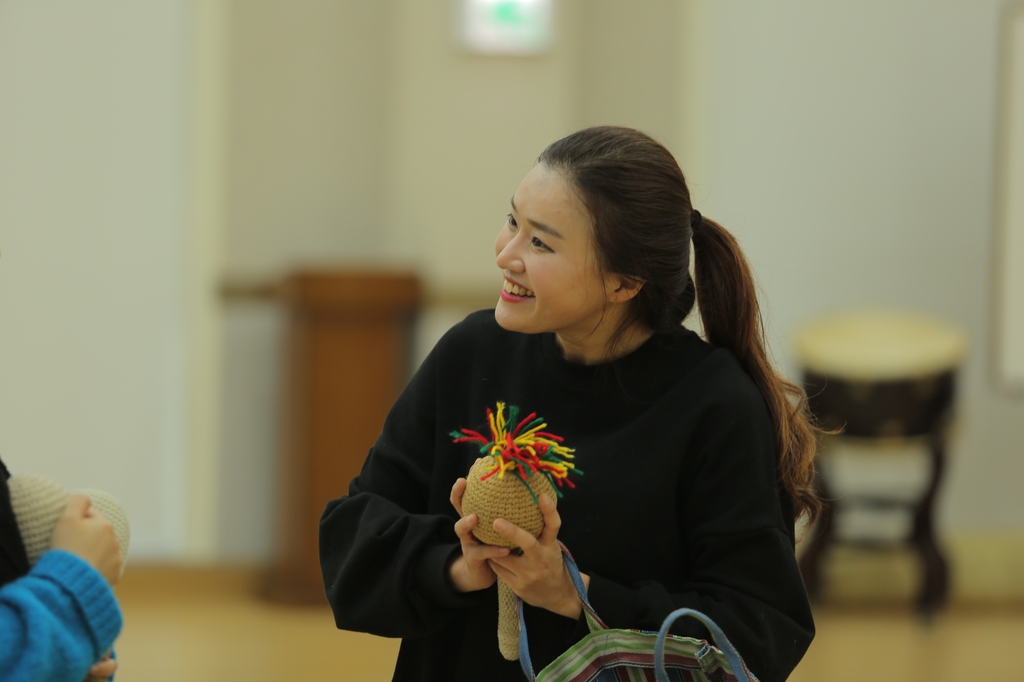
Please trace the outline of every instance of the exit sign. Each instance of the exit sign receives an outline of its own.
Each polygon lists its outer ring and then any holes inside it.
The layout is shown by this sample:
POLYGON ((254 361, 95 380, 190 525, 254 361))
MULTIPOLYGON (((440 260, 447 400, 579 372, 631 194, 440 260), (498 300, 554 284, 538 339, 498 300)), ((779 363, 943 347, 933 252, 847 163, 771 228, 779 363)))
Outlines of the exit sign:
POLYGON ((462 35, 465 46, 472 51, 487 54, 525 55, 538 54, 546 50, 552 40, 552 0, 462 0, 462 35))

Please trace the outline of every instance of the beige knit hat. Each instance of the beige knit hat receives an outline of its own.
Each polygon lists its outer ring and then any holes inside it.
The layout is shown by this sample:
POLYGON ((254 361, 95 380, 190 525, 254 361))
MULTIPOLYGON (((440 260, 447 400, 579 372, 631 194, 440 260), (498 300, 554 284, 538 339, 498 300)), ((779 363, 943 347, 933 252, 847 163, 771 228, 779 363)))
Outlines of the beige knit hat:
POLYGON ((121 571, 123 575, 130 541, 130 531, 127 517, 120 503, 110 494, 100 490, 82 489, 70 492, 62 485, 44 476, 32 474, 12 475, 7 482, 10 493, 11 504, 14 512, 30 564, 34 565, 50 547, 51 537, 58 519, 72 494, 82 494, 91 498, 92 506, 111 522, 118 542, 122 562, 121 571))

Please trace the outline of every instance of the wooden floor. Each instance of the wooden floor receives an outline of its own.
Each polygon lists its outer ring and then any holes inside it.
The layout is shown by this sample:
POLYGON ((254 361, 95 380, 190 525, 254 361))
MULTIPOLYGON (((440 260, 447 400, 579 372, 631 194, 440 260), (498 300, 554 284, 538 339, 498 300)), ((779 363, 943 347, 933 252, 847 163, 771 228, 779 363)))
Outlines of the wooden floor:
MULTIPOLYGON (((242 680, 249 682, 276 680, 383 682, 389 681, 399 642, 365 635, 336 631, 328 608, 275 606, 255 597, 256 575, 246 570, 189 571, 130 566, 117 591, 125 616, 125 628, 117 646, 120 661, 119 682, 212 682, 242 680)), ((925 682, 973 680, 1024 681, 1024 608, 960 607, 949 610, 927 627, 906 609, 830 608, 817 612, 818 636, 802 663, 790 678, 794 682, 925 682)))

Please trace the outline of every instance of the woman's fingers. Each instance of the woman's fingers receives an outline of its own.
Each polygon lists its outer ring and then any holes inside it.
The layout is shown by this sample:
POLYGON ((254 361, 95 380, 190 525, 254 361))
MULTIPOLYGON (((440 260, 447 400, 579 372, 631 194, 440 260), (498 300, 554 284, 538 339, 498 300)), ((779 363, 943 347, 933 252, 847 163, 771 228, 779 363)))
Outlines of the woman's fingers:
POLYGON ((528 532, 508 521, 500 518, 494 521, 492 526, 495 531, 510 542, 514 546, 522 548, 524 552, 529 551, 533 546, 537 544, 537 540, 528 532))
POLYGON ((497 557, 488 561, 491 570, 500 578, 510 585, 516 584, 518 582, 516 573, 506 566, 500 561, 501 557, 497 557))
POLYGON ((526 552, 539 543, 547 546, 556 544, 561 524, 561 520, 553 500, 545 494, 539 497, 539 506, 543 516, 545 524, 540 536, 536 538, 528 532, 504 519, 496 519, 493 523, 494 530, 509 541, 515 546, 522 548, 526 552))
POLYGON ((481 544, 464 548, 464 556, 469 560, 480 563, 488 562, 493 559, 499 559, 508 555, 510 550, 506 547, 481 544))
POLYGON ((550 496, 545 493, 540 496, 539 501, 539 507, 542 513, 545 524, 539 539, 540 543, 547 545, 556 543, 561 524, 561 520, 554 501, 550 496))
MULTIPOLYGON (((466 478, 460 476, 453 485, 450 496, 450 501, 460 517, 464 516, 464 512, 462 506, 462 500, 467 484, 466 478)), ((481 458, 477 458, 474 463, 474 467, 479 462, 481 458)))
POLYGON ((462 544, 464 556, 469 560, 481 562, 491 558, 506 556, 510 548, 483 544, 473 535, 472 530, 478 525, 478 518, 475 513, 459 520, 455 525, 455 530, 462 544))
POLYGON ((460 517, 464 516, 461 503, 463 495, 464 494, 467 482, 465 478, 458 478, 452 488, 450 496, 450 501, 460 517))
POLYGON ((476 514, 461 517, 455 524, 454 527, 456 533, 463 542, 471 538, 475 540, 475 538, 472 534, 472 529, 475 528, 478 522, 478 518, 476 514))

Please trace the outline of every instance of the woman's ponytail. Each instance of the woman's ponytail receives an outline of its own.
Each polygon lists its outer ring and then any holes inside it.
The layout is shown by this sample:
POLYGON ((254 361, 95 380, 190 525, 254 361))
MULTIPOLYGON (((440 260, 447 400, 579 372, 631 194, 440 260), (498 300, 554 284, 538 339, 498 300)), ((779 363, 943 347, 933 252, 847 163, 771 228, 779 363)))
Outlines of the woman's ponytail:
POLYGON ((698 306, 706 338, 712 344, 729 349, 755 383, 764 397, 775 428, 779 477, 793 501, 797 518, 805 513, 813 524, 823 505, 814 490, 814 461, 819 431, 808 412, 804 390, 779 375, 769 361, 763 323, 756 297, 756 289, 750 268, 735 238, 719 224, 701 216, 695 211, 692 225, 695 283, 698 306))

